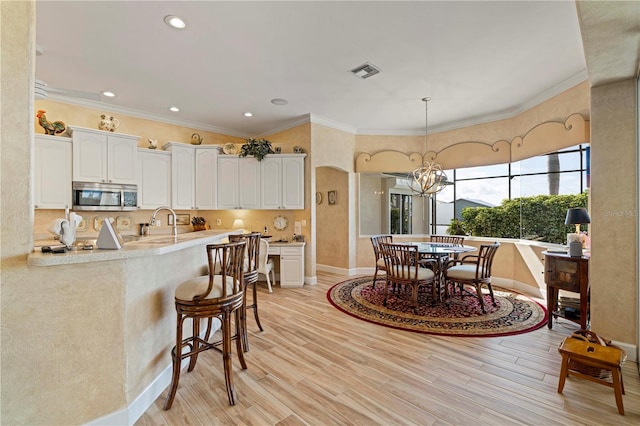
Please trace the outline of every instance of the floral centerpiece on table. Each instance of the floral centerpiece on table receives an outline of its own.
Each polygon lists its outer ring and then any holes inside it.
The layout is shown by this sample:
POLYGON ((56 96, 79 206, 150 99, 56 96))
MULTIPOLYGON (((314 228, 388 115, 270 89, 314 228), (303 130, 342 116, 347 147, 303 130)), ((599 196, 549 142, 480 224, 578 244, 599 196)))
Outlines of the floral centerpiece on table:
POLYGON ((242 157, 251 156, 255 157, 259 162, 268 154, 273 154, 275 153, 271 146, 271 142, 267 140, 263 139, 259 139, 247 138, 246 143, 242 145, 239 156, 242 157))

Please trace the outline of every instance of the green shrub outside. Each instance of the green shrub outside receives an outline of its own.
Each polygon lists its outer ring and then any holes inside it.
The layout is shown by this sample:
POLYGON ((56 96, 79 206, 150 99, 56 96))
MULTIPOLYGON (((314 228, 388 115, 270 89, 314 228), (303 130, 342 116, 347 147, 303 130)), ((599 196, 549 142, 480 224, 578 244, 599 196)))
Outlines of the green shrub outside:
MULTIPOLYGON (((541 195, 530 197, 523 197, 510 200, 504 200, 500 206, 492 207, 466 208, 461 212, 463 220, 460 225, 466 235, 501 238, 527 239, 553 243, 564 244, 567 233, 575 232, 575 225, 564 225, 566 214, 568 208, 587 207, 588 198, 586 192, 575 195, 541 195)), ((582 228, 586 231, 586 224, 582 228)))

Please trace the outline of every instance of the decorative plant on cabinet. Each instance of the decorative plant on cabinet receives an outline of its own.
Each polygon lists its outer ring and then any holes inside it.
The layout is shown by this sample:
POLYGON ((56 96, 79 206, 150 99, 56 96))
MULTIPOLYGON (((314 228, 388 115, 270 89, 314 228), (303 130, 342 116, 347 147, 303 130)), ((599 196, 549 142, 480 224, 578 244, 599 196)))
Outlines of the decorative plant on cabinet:
POLYGON ((275 153, 271 146, 271 142, 267 140, 263 139, 259 139, 247 138, 246 143, 241 146, 240 157, 253 156, 260 162, 267 154, 273 154, 275 153))

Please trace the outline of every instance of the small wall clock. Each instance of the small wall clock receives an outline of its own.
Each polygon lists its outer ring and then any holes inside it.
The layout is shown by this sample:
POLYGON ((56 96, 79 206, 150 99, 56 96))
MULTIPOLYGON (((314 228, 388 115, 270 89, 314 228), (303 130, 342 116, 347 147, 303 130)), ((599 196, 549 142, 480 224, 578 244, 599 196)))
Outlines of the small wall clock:
POLYGON ((276 230, 281 231, 287 228, 288 224, 288 220, 285 217, 281 216, 276 216, 273 221, 274 227, 276 230))

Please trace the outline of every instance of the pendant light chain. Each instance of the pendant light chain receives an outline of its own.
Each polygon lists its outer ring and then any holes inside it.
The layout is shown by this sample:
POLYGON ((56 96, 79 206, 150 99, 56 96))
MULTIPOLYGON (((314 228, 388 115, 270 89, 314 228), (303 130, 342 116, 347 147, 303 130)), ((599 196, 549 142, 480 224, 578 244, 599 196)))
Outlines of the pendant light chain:
POLYGON ((414 194, 423 197, 427 197, 442 191, 447 184, 447 177, 439 164, 432 162, 428 160, 428 107, 429 97, 425 97, 421 100, 425 102, 425 153, 423 157, 423 164, 412 172, 409 176, 409 187, 414 194))

